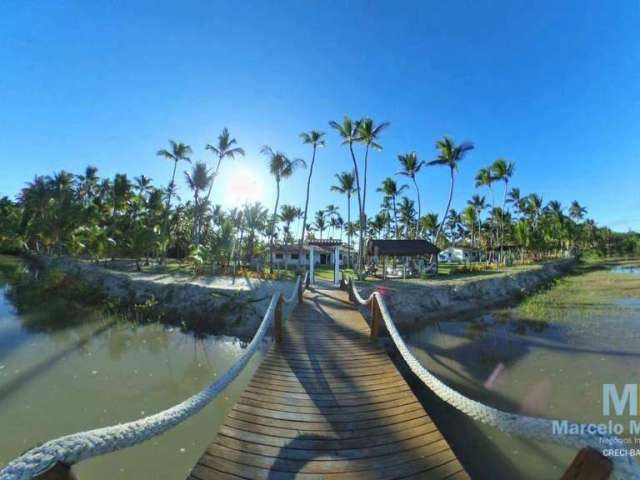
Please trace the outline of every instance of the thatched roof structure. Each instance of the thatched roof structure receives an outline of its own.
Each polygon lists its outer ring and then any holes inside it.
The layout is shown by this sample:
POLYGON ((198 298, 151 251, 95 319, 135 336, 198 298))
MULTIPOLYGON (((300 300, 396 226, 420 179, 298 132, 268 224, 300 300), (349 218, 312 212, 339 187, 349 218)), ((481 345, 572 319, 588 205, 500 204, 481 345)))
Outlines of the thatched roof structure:
POLYGON ((367 253, 371 256, 390 256, 394 257, 436 255, 441 251, 433 244, 425 240, 369 240, 367 244, 367 253))

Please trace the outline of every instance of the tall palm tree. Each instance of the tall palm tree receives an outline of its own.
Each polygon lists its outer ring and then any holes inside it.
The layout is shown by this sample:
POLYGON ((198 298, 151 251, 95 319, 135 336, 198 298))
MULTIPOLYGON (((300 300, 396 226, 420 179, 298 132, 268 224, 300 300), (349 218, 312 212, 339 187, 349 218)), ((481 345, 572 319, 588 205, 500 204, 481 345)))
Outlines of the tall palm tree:
MULTIPOLYGON (((491 171, 495 180, 504 182, 504 189, 502 210, 506 212, 507 195, 509 182, 515 171, 515 163, 499 158, 491 165, 491 171)), ((500 229, 500 261, 504 261, 503 242, 504 244, 504 220, 505 216, 500 216, 501 221, 499 225, 500 229)))
POLYGON ((217 158, 216 170, 213 173, 212 178, 206 197, 205 205, 209 200, 213 185, 215 180, 219 175, 221 163, 224 158, 234 159, 236 155, 245 156, 245 151, 241 148, 236 146, 237 142, 235 138, 231 138, 228 129, 225 127, 222 132, 218 137, 218 141, 217 145, 206 144, 205 149, 211 151, 217 158))
POLYGON ((282 180, 290 177, 298 167, 306 168, 306 164, 304 160, 300 159, 290 159, 283 153, 279 151, 275 151, 266 145, 261 148, 261 153, 267 156, 269 161, 269 170, 271 175, 273 175, 276 181, 276 200, 269 230, 270 260, 270 267, 273 268, 273 242, 275 234, 275 229, 280 196, 280 184, 282 180))
POLYGON ((312 157, 307 180, 305 204, 303 217, 302 230, 299 243, 299 264, 301 267, 303 260, 303 247, 307 222, 311 180, 316 158, 317 149, 325 146, 325 142, 324 137, 326 133, 314 130, 301 133, 300 136, 304 144, 308 144, 312 146, 312 157))
POLYGON ((421 218, 421 201, 420 192, 416 180, 416 175, 426 163, 422 160, 418 160, 417 154, 414 151, 403 155, 398 155, 398 159, 403 169, 396 174, 411 178, 416 191, 418 208, 418 218, 421 218))
POLYGON ((438 158, 427 163, 427 166, 445 166, 450 168, 450 190, 447 204, 442 221, 439 226, 435 236, 434 243, 437 243, 443 227, 448 217, 448 213, 450 208, 453 195, 455 179, 455 174, 458 170, 458 165, 468 152, 475 147, 471 142, 463 142, 457 146, 451 137, 444 137, 436 142, 436 147, 439 152, 438 158))
POLYGON ((467 203, 469 207, 473 208, 474 212, 473 218, 474 216, 476 219, 478 230, 477 228, 478 237, 480 236, 481 228, 481 213, 485 210, 486 206, 485 197, 475 194, 467 203))
MULTIPOLYGON (((379 151, 382 151, 383 147, 378 142, 380 133, 391 124, 388 122, 383 122, 378 125, 371 118, 365 117, 358 122, 357 132, 358 138, 358 142, 363 144, 365 146, 364 165, 364 171, 362 189, 362 214, 366 216, 366 201, 367 189, 368 167, 368 157, 371 149, 379 151)), ((364 222, 366 225, 366 218, 364 218, 364 222)))
POLYGON ((476 226, 479 219, 476 209, 469 201, 467 207, 462 211, 461 218, 464 224, 470 228, 471 234, 471 246, 475 248, 476 242, 476 226))
POLYGON ((202 217, 204 216, 204 207, 206 204, 206 199, 200 202, 199 194, 208 188, 213 181, 214 175, 209 171, 205 162, 196 162, 192 167, 191 172, 185 172, 185 178, 189 187, 194 193, 194 220, 192 228, 192 240, 194 245, 199 244, 200 229, 202 217))
MULTIPOLYGON (((331 191, 340 193, 347 196, 347 224, 351 225, 351 197, 356 190, 355 177, 355 173, 346 171, 339 174, 336 174, 337 184, 330 187, 331 191)), ((352 241, 351 234, 351 230, 347 227, 347 240, 348 244, 347 251, 347 262, 350 267, 351 265, 351 245, 352 241)))
POLYGON ((192 152, 191 147, 185 144, 176 142, 172 140, 169 140, 171 150, 162 149, 157 152, 157 156, 160 156, 174 162, 174 164, 171 179, 167 191, 167 196, 165 217, 164 224, 164 233, 167 234, 168 218, 171 204, 171 200, 173 193, 175 190, 175 177, 177 166, 179 161, 191 162, 189 156, 192 152))
POLYGON ((399 228, 397 212, 397 198, 402 192, 408 188, 407 184, 399 187, 393 178, 389 177, 382 181, 382 186, 378 188, 377 191, 383 193, 385 197, 390 199, 392 203, 393 218, 395 227, 395 235, 396 239, 399 239, 399 228))
POLYGON ((364 215, 362 197, 361 195, 359 170, 353 147, 354 142, 360 141, 358 133, 359 127, 359 121, 354 122, 346 115, 341 124, 335 121, 330 121, 329 125, 336 130, 342 139, 342 145, 348 145, 354 167, 354 171, 356 182, 356 189, 358 201, 359 219, 358 218, 360 227, 359 232, 358 259, 358 272, 362 277, 363 271, 363 261, 364 239, 366 224, 364 215))

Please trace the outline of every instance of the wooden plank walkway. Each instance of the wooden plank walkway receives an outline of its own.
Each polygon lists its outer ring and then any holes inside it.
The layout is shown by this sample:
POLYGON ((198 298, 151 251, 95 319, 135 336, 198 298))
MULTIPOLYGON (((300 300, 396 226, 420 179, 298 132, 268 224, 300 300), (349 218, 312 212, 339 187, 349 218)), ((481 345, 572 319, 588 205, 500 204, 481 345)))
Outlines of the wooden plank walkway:
POLYGON ((209 446, 191 472, 188 480, 263 479, 275 480, 292 479, 313 480, 464 479, 469 477, 448 444, 383 349, 369 340, 369 327, 359 311, 349 303, 345 292, 332 289, 305 291, 303 302, 296 307, 286 325, 283 343, 272 345, 251 381, 227 417, 214 442, 209 446))

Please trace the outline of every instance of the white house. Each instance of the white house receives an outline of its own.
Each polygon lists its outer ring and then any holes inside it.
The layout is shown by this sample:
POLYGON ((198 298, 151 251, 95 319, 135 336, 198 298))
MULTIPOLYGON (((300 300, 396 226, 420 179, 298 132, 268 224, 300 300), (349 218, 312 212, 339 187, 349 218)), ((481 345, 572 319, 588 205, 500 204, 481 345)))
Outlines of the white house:
POLYGON ((479 250, 472 248, 460 246, 454 247, 449 247, 441 251, 438 256, 440 262, 474 262, 480 260, 480 254, 479 250))
MULTIPOLYGON (((283 267, 289 266, 294 267, 299 264, 299 247, 295 245, 286 246, 281 245, 274 246, 273 255, 274 266, 283 267)), ((314 265, 334 266, 335 247, 325 247, 317 245, 313 247, 315 251, 314 256, 314 265)), ((339 247, 339 263, 340 267, 347 267, 348 251, 346 244, 339 247)), ((311 247, 305 244, 303 247, 303 265, 309 267, 310 257, 310 251, 311 247)), ((354 254, 352 249, 352 263, 354 254)))

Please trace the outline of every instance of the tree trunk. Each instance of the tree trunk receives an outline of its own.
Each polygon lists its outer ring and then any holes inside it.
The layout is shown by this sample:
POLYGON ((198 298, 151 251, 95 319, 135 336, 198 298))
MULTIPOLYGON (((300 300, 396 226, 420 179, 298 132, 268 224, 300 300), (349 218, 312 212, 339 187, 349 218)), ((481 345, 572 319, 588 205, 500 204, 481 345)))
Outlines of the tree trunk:
POLYGON ((359 233, 358 266, 358 275, 362 277, 363 255, 362 257, 363 243, 364 228, 363 219, 363 213, 361 195, 360 183, 359 176, 359 172, 357 163, 353 149, 353 143, 351 141, 349 145, 350 152, 354 166, 354 168, 356 179, 358 200, 360 232, 359 233))
POLYGON ((352 268, 351 257, 351 242, 352 240, 350 232, 351 206, 351 196, 350 192, 347 196, 348 208, 347 233, 348 247, 347 251, 348 257, 348 264, 349 268, 352 268))
POLYGON ((305 205, 301 235, 299 243, 299 257, 298 262, 300 268, 302 266, 303 258, 304 241, 306 230, 308 213, 308 209, 310 193, 310 185, 312 177, 315 161, 317 147, 314 143, 312 157, 308 178, 307 181, 306 196, 305 205))
POLYGON ((420 192, 416 181, 415 176, 412 176, 413 183, 416 190, 418 206, 418 216, 416 226, 416 230, 417 238, 421 238, 420 229, 419 227, 421 215, 421 203, 420 192))
MULTIPOLYGON (((174 166, 167 196, 166 208, 164 222, 163 231, 164 229, 164 235, 168 237, 168 222, 169 216, 174 183, 178 160, 176 159, 174 162, 174 166)), ((162 264, 167 253, 166 247, 160 259, 160 263, 162 264)), ((167 242, 167 247, 169 246, 169 242, 167 242)))
POLYGON ((275 206, 271 224, 270 241, 269 253, 270 257, 270 267, 273 271, 273 246, 275 234, 275 228, 277 216, 277 210, 279 205, 280 189, 280 181, 281 180, 277 179, 277 194, 275 206))
POLYGON ((448 213, 451 205, 453 192, 454 188, 454 170, 452 167, 450 170, 451 178, 450 189, 448 201, 444 214, 443 218, 439 226, 435 236, 434 244, 437 245, 438 240, 447 218, 448 213))

